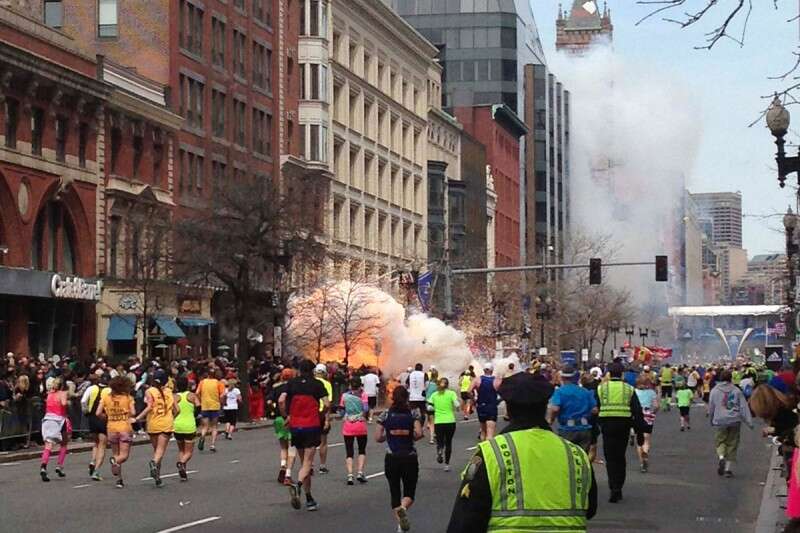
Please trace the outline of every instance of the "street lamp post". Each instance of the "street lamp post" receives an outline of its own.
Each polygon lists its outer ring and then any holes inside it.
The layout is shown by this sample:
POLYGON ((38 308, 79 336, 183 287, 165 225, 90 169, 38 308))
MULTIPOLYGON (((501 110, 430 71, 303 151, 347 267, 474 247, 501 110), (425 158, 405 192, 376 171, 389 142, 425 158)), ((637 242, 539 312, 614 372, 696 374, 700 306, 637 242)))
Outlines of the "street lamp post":
POLYGON ((639 335, 641 339, 642 346, 646 345, 645 344, 645 340, 648 336, 649 332, 648 328, 643 328, 639 327, 639 335))
POLYGON ((544 295, 535 297, 536 311, 536 317, 540 322, 540 347, 545 347, 545 320, 550 319, 550 309, 552 301, 551 297, 548 295, 544 295))
POLYGON ((610 327, 610 329, 613 335, 613 342, 614 346, 613 349, 616 350, 617 348, 617 334, 620 330, 620 327, 618 323, 614 322, 610 327))
POLYGON ((795 310, 796 274, 795 262, 798 251, 797 237, 796 232, 798 228, 798 215, 793 214, 790 206, 783 218, 783 220, 786 236, 787 267, 789 279, 789 288, 787 296, 787 304, 790 310, 786 322, 787 335, 791 339, 795 339, 794 322, 795 310))
POLYGON ((625 335, 626 333, 628 339, 628 343, 631 344, 632 342, 632 337, 635 331, 635 326, 631 325, 625 327, 625 335))
POLYGON ((790 122, 790 115, 788 111, 782 104, 776 94, 766 114, 766 120, 767 126, 776 140, 775 141, 777 147, 776 160, 778 168, 778 181, 781 188, 785 187, 785 180, 788 173, 798 173, 798 185, 800 185, 800 156, 786 156, 784 148, 785 144, 784 138, 788 130, 790 122))

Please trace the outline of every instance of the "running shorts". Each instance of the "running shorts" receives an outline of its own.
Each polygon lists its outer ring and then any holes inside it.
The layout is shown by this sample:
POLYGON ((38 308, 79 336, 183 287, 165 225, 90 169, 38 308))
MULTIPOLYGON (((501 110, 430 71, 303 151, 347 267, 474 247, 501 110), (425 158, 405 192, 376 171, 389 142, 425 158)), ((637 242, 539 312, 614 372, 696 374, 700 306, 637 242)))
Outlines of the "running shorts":
POLYGON ((679 409, 680 415, 686 417, 684 416, 689 416, 690 411, 690 407, 686 406, 687 407, 680 406, 679 409))
POLYGON ((374 409, 377 405, 377 396, 368 396, 368 405, 370 409, 374 409))
POLYGON ((672 398, 672 391, 673 390, 672 386, 663 385, 662 388, 662 397, 672 398))
POLYGON ((296 430, 291 430, 291 444, 300 451, 300 449, 315 448, 321 445, 321 434, 322 436, 321 428, 306 428, 308 429, 296 430))
POLYGON ((211 420, 215 420, 219 418, 220 414, 220 412, 216 410, 203 410, 205 411, 201 411, 200 415, 202 418, 206 418, 211 420))
POLYGON ((88 415, 88 423, 89 431, 91 434, 100 435, 98 434, 107 435, 107 422, 99 417, 95 415, 88 415))
POLYGON ((653 432, 654 425, 645 423, 642 427, 642 431, 640 431, 644 434, 652 434, 653 432))
POLYGON ((479 408, 477 412, 479 422, 483 423, 489 421, 496 422, 498 416, 496 407, 494 410, 486 408, 482 409, 479 408))
POLYGON ((460 395, 461 399, 465 401, 471 400, 472 398, 471 394, 468 392, 461 392, 460 395))
POLYGON ((224 423, 230 424, 234 426, 237 424, 238 416, 238 409, 224 409, 224 423))
POLYGON ((325 426, 325 421, 326 417, 324 413, 320 413, 320 427, 321 435, 328 435, 330 431, 331 427, 329 424, 326 430, 325 426))
POLYGON ((169 437, 173 436, 173 432, 148 432, 148 435, 152 437, 152 436, 165 435, 169 437))
POLYGON ((177 433, 177 432, 173 434, 177 442, 193 442, 196 436, 196 433, 177 433))
POLYGON ((283 440, 287 441, 291 439, 291 432, 286 426, 284 417, 278 416, 274 421, 274 430, 276 435, 279 440, 283 440))
POLYGON ((129 443, 133 442, 133 434, 129 432, 109 432, 108 435, 108 441, 110 444, 129 443))
POLYGON ((704 392, 702 397, 704 403, 708 403, 709 402, 710 394, 709 392, 704 392))

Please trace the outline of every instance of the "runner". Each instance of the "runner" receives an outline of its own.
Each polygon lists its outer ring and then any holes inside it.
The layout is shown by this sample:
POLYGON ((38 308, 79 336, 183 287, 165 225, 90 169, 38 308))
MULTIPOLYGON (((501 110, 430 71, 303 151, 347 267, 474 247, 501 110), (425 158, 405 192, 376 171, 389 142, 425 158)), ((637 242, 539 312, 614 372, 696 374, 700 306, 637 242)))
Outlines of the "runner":
POLYGON ((196 413, 200 406, 200 402, 197 396, 189 390, 190 382, 186 376, 179 376, 176 381, 177 392, 174 396, 174 402, 178 407, 178 412, 174 420, 174 436, 179 450, 178 459, 176 465, 181 481, 188 481, 187 465, 193 454, 193 443, 196 436, 196 413))
MULTIPOLYGON (((434 410, 432 405, 426 401, 426 413, 427 417, 426 424, 428 429, 429 439, 429 444, 435 444, 434 417, 434 410)), ((438 372, 434 366, 432 365, 429 372, 429 378, 426 386, 425 395, 426 398, 430 398, 436 390, 438 386, 438 372)))
POLYGON ((670 364, 666 364, 661 368, 660 375, 661 397, 662 408, 664 408, 668 411, 671 410, 671 405, 673 378, 673 371, 670 364))
POLYGON ((464 420, 468 420, 472 410, 472 397, 470 391, 472 381, 475 377, 474 369, 471 364, 466 371, 461 375, 459 384, 463 415, 464 420))
POLYGON ((698 371, 696 366, 692 366, 687 377, 687 386, 692 392, 693 396, 697 396, 698 390, 698 386, 700 383, 700 374, 698 371))
POLYGON ((459 401, 454 391, 449 389, 449 380, 443 377, 439 379, 437 390, 428 399, 428 403, 433 406, 435 419, 434 428, 436 438, 437 452, 437 461, 440 465, 444 462, 444 471, 450 471, 450 460, 452 452, 452 442, 456 427, 456 418, 459 407, 459 401))
POLYGON ((677 396, 677 403, 680 414, 680 431, 691 430, 690 421, 690 410, 694 393, 690 388, 682 384, 678 389, 676 396, 677 396))
POLYGON ((362 388, 361 379, 353 378, 350 383, 350 389, 341 396, 340 406, 344 419, 342 430, 346 451, 347 485, 354 485, 353 469, 354 443, 357 439, 358 449, 357 472, 356 479, 362 484, 367 482, 364 472, 366 457, 366 449, 368 433, 365 416, 369 411, 368 399, 362 388))
POLYGON ((47 472, 47 468, 54 443, 59 443, 59 452, 55 471, 59 478, 66 477, 63 468, 68 449, 67 448, 72 427, 67 415, 67 407, 68 401, 65 381, 57 377, 51 379, 47 387, 48 392, 45 407, 45 415, 42 421, 41 430, 44 443, 44 448, 41 458, 40 475, 43 482, 50 482, 47 472))
POLYGON ((642 438, 637 441, 637 451, 640 461, 640 472, 647 473, 649 466, 649 454, 651 447, 652 435, 656 414, 659 409, 659 404, 657 395, 654 389, 654 383, 644 374, 637 379, 636 389, 636 393, 643 412, 644 424, 641 431, 642 438))
POLYGON ((579 372, 573 365, 569 364, 564 366, 561 372, 561 386, 555 389, 549 401, 547 420, 551 425, 556 418, 558 419, 558 435, 564 439, 579 446, 588 453, 592 443, 592 416, 597 414, 598 407, 594 393, 578 385, 579 372))
POLYGON ((377 405, 377 398, 379 390, 380 381, 379 377, 371 368, 368 373, 361 377, 361 381, 364 389, 364 391, 367 396, 370 410, 367 416, 367 421, 371 423, 372 417, 372 412, 377 405))
POLYGON ((493 367, 492 363, 488 362, 483 367, 484 375, 473 380, 470 390, 470 396, 477 395, 476 410, 480 426, 480 431, 479 440, 482 441, 493 438, 495 434, 498 412, 498 397, 497 392, 494 386, 493 367))
POLYGON ((305 490, 306 498, 306 510, 315 511, 319 508, 311 493, 311 475, 316 447, 320 445, 323 426, 330 427, 327 416, 320 416, 319 403, 321 401, 326 412, 329 407, 328 394, 321 382, 313 377, 314 363, 306 359, 300 363, 300 376, 289 381, 284 392, 279 395, 279 405, 282 416, 286 418, 290 428, 292 445, 296 447, 302 462, 297 484, 289 486, 292 507, 300 510, 300 494, 301 488, 305 490), (324 426, 320 425, 324 419, 324 426))
POLYGON ((217 427, 221 404, 221 400, 225 392, 225 388, 222 382, 216 378, 222 373, 207 369, 202 372, 203 377, 197 386, 196 393, 200 399, 201 405, 201 435, 198 444, 198 448, 201 452, 204 448, 206 435, 211 428, 211 444, 209 450, 216 453, 215 445, 218 432, 217 427))
POLYGON ((237 379, 228 379, 227 386, 224 396, 225 404, 223 408, 226 425, 225 434, 226 440, 232 440, 232 435, 235 431, 238 418, 239 408, 242 402, 242 396, 240 391, 237 387, 237 379))
POLYGON ((153 449, 153 457, 148 464, 150 476, 155 482, 156 487, 162 486, 163 482, 160 476, 161 463, 174 429, 174 417, 178 412, 179 407, 174 401, 173 393, 166 388, 167 376, 163 370, 159 369, 153 375, 152 384, 147 390, 145 394, 146 407, 135 417, 134 422, 138 422, 146 418, 146 427, 153 449))
POLYGON ((709 400, 710 392, 712 388, 712 383, 714 379, 715 373, 712 368, 708 368, 704 373, 703 377, 702 390, 702 399, 705 405, 705 416, 708 417, 709 415, 709 400))
MULTIPOLYGON (((292 468, 296 455, 296 448, 290 446, 291 434, 287 426, 285 418, 279 412, 274 421, 274 430, 278 441, 280 452, 280 468, 278 476, 278 482, 290 486, 292 485, 292 468)), ((277 407, 280 396, 285 390, 288 382, 295 377, 295 371, 289 368, 284 368, 279 375, 278 382, 274 383, 270 396, 269 402, 273 403, 277 407)))
MULTIPOLYGON (((326 465, 327 461, 328 447, 328 436, 330 429, 330 424, 326 422, 328 414, 324 403, 320 399, 319 408, 320 425, 322 429, 321 434, 321 441, 319 448, 320 466, 318 470, 320 474, 327 474, 329 471, 326 465)), ((327 367, 321 363, 316 365, 314 372, 315 378, 323 385, 326 392, 328 406, 333 401, 332 394, 332 384, 326 378, 328 374, 327 367)))
POLYGON ((424 427, 427 409, 426 396, 426 387, 427 377, 423 371, 423 364, 417 363, 414 370, 410 374, 408 380, 408 389, 410 400, 410 407, 419 411, 420 418, 424 427))
POLYGON ((105 421, 96 416, 96 412, 102 395, 108 394, 110 390, 107 386, 110 375, 104 373, 99 376, 92 374, 89 377, 90 381, 94 377, 93 381, 97 382, 86 389, 81 399, 81 403, 83 411, 87 416, 89 431, 93 439, 93 447, 90 455, 89 472, 90 478, 95 481, 102 481, 99 470, 103 463, 107 441, 107 430, 105 421))
POLYGON ((98 417, 106 417, 107 423, 108 440, 112 449, 112 456, 110 460, 112 475, 119 478, 116 483, 116 488, 123 488, 124 484, 122 476, 122 464, 127 461, 133 439, 133 431, 132 424, 134 420, 135 412, 134 400, 130 393, 132 384, 129 379, 123 376, 119 376, 110 380, 109 385, 111 392, 102 397, 96 413, 98 417))
POLYGON ((391 407, 378 417, 378 425, 375 437, 377 442, 386 442, 385 475, 389 484, 392 510, 398 523, 398 531, 410 531, 408 511, 413 504, 419 471, 418 456, 413 442, 423 438, 422 424, 409 405, 409 393, 402 385, 393 390, 391 407))

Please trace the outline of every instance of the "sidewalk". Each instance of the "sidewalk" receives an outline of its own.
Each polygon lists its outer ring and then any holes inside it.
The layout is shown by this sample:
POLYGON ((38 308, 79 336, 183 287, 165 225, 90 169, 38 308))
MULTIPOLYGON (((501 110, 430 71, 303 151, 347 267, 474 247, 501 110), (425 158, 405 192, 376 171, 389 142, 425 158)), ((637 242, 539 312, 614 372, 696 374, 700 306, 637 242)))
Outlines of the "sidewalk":
MULTIPOLYGON (((32 446, 31 448, 12 452, 0 452, 0 464, 7 463, 13 463, 33 459, 40 457, 43 449, 43 446, 32 446)), ((237 424, 237 431, 246 431, 258 429, 270 428, 274 425, 272 420, 244 423, 237 424)), ((69 443, 68 448, 70 453, 86 452, 92 450, 92 443, 87 441, 77 440, 69 443)), ((136 446, 151 442, 146 436, 142 437, 136 436, 132 445, 136 446)))
POLYGON ((785 515, 785 510, 781 506, 785 507, 787 488, 785 479, 781 476, 782 464, 782 458, 778 455, 777 446, 770 446, 771 460, 763 492, 762 501, 756 526, 755 533, 781 533, 788 520, 785 515))

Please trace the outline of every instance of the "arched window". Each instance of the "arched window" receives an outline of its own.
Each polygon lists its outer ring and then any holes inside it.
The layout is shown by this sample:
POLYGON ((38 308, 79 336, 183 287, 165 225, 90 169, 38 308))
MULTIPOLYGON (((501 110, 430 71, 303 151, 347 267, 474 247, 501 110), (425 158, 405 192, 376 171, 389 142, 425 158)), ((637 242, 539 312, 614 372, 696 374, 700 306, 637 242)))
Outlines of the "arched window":
POLYGON ((41 210, 35 223, 33 241, 31 249, 31 266, 36 269, 72 274, 76 274, 75 238, 75 232, 67 211, 62 203, 52 200, 47 203, 41 210))

